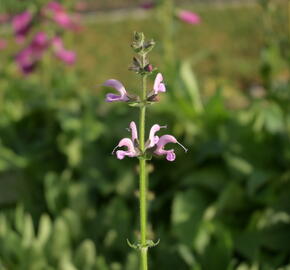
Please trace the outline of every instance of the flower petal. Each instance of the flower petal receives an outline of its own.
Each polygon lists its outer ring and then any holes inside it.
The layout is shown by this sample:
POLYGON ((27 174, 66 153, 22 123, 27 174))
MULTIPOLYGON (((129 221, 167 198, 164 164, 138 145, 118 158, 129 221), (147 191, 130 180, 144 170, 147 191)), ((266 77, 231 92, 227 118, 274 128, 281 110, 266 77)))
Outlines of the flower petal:
POLYGON ((166 88, 164 84, 165 83, 160 83, 158 89, 159 92, 166 92, 166 88))
POLYGON ((167 143, 177 143, 177 141, 175 137, 171 135, 167 135, 169 134, 161 136, 157 144, 157 149, 160 148, 160 149, 164 147, 167 143))
POLYGON ((106 96, 106 97, 105 101, 108 102, 123 101, 121 96, 119 95, 114 94, 112 93, 108 93, 106 96))
POLYGON ((163 77, 161 73, 158 73, 156 76, 154 83, 153 90, 154 88, 154 92, 156 95, 159 91, 159 86, 162 81, 163 81, 163 77))
POLYGON ((134 121, 133 120, 130 124, 130 127, 132 135, 132 138, 133 144, 135 140, 138 140, 138 136, 137 129, 136 125, 134 121))
POLYGON ((169 161, 174 161, 176 157, 175 152, 174 154, 174 150, 168 150, 166 154, 166 159, 169 161))
POLYGON ((149 137, 148 141, 146 143, 146 147, 147 149, 150 148, 154 147, 157 143, 159 141, 159 137, 154 135, 156 134, 155 133, 160 130, 161 126, 157 124, 156 124, 152 126, 150 130, 149 137))
POLYGON ((108 80, 104 83, 104 87, 105 86, 111 87, 115 89, 122 95, 126 95, 127 93, 124 86, 123 85, 120 81, 114 79, 110 79, 108 80))
POLYGON ((117 158, 121 160, 125 158, 124 157, 128 155, 128 152, 127 151, 119 150, 115 152, 117 153, 116 154, 117 158))

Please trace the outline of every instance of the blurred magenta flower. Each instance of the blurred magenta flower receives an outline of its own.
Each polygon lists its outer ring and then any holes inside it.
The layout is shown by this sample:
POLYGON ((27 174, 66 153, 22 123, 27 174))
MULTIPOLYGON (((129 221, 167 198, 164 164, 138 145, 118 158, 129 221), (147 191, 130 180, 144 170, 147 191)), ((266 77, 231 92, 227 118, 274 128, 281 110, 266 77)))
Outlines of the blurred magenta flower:
POLYGON ((183 21, 190 24, 199 24, 201 21, 200 17, 197 14, 190 11, 184 10, 182 10, 177 13, 178 18, 183 21))
POLYGON ((150 9, 154 8, 156 4, 152 1, 148 1, 141 3, 140 7, 144 9, 150 9))
POLYGON ((61 60, 67 64, 70 65, 74 64, 76 59, 76 53, 73 51, 66 50, 63 45, 62 39, 59 37, 54 37, 51 42, 53 50, 57 58, 61 60))
POLYGON ((50 18, 61 27, 66 28, 64 29, 76 30, 78 29, 78 25, 75 21, 73 17, 66 12, 63 6, 59 3, 55 1, 51 1, 53 2, 49 2, 43 9, 43 13, 44 15, 49 17, 50 18))
POLYGON ((2 50, 6 48, 7 46, 7 41, 4 39, 0 39, 0 50, 2 50))
POLYGON ((154 90, 154 94, 156 95, 160 92, 165 92, 166 90, 165 84, 163 82, 163 77, 161 73, 158 73, 155 79, 153 88, 154 90))
POLYGON ((117 90, 120 94, 121 95, 117 95, 112 93, 107 94, 106 97, 105 101, 107 102, 124 101, 129 101, 129 98, 126 90, 122 83, 117 80, 113 79, 109 79, 102 85, 106 86, 111 87, 117 90))
POLYGON ((26 36, 31 28, 33 16, 32 15, 29 11, 26 11, 14 16, 12 19, 12 26, 14 30, 16 37, 16 41, 19 42, 23 42, 26 36))
POLYGON ((16 56, 16 61, 20 68, 23 73, 24 74, 28 74, 34 71, 34 70, 42 56, 44 52, 49 45, 49 40, 45 32, 39 32, 37 33, 36 33, 30 44, 25 48, 20 51, 16 56))
POLYGON ((154 152, 157 155, 166 155, 166 159, 169 161, 174 161, 176 157, 174 150, 175 149, 165 150, 164 148, 166 144, 171 143, 176 143, 180 145, 184 150, 186 153, 187 151, 187 150, 183 145, 178 142, 174 136, 170 135, 164 135, 162 136, 161 136, 157 143, 157 146, 154 152))

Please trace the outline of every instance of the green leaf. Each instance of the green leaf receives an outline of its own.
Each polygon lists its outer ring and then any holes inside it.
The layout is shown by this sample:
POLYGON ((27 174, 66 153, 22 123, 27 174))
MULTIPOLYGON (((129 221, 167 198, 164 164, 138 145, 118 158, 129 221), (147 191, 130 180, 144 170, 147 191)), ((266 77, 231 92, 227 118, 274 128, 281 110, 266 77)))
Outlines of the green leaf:
POLYGON ((194 110, 196 110, 196 112, 202 112, 203 110, 203 106, 199 90, 197 83, 197 79, 192 71, 191 62, 190 60, 186 60, 188 61, 184 61, 181 63, 180 72, 180 76, 183 81, 184 84, 190 99, 192 105, 194 110))
POLYGON ((78 268, 84 270, 92 270, 95 265, 96 261, 96 252, 94 243, 90 240, 86 239, 88 240, 84 240, 78 248, 75 255, 75 263, 78 268))
POLYGON ((205 199, 199 191, 193 190, 188 190, 186 191, 177 193, 173 200, 172 211, 172 217, 171 215, 172 223, 172 228, 174 232, 180 240, 187 244, 187 245, 192 246, 194 240, 201 222, 204 211, 206 208, 207 203, 205 199))
POLYGON ((52 224, 50 218, 47 214, 43 214, 40 219, 38 232, 37 241, 37 245, 42 248, 44 248, 50 237, 52 229, 52 224))

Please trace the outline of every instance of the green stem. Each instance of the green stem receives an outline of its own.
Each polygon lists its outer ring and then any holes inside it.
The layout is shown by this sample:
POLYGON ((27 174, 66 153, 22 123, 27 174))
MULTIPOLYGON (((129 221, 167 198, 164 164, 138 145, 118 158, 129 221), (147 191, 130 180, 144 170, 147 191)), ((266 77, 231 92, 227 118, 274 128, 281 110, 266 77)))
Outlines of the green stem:
MULTIPOLYGON (((140 181, 139 185, 140 191, 139 193, 140 197, 140 226, 141 238, 140 261, 140 270, 148 270, 147 253, 148 248, 147 246, 147 194, 146 171, 146 160, 142 155, 139 159, 140 181)), ((146 74, 142 78, 142 101, 143 105, 140 108, 139 136, 140 136, 139 144, 142 154, 144 154, 145 148, 145 124, 146 106, 145 101, 146 103, 146 97, 147 93, 146 88, 146 74)), ((143 61, 143 65, 145 65, 145 54, 142 59, 143 61)))

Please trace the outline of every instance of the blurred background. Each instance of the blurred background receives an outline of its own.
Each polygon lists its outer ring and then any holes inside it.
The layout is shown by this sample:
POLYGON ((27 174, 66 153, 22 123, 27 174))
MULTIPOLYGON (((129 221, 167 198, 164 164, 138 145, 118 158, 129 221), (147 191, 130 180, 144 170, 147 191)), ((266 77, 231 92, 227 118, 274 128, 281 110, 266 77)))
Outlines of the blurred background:
MULTIPOLYGON (((152 106, 148 114, 147 128, 156 123, 168 126, 167 132, 177 137, 189 150, 186 154, 178 148, 176 162, 170 163, 163 159, 153 159, 150 163, 149 233, 152 240, 162 239, 158 246, 150 250, 150 269, 213 270, 290 270, 290 264, 290 40, 290 2, 286 0, 203 0, 190 1, 76 0, 72 1, 22 0, 0 0, 0 270, 138 270, 138 253, 127 245, 126 238, 133 242, 139 238, 139 223, 137 163, 135 159, 118 160, 110 153, 120 139, 126 136, 129 122, 138 120, 138 110, 118 103, 110 104, 103 102, 108 89, 101 86, 107 79, 113 78, 121 81, 129 92, 137 93, 140 88, 140 78, 128 70, 133 54, 130 46, 133 31, 143 31, 147 38, 153 38, 157 44, 150 56, 151 64, 164 74, 167 92, 161 95, 161 102, 152 106)), ((155 76, 151 76, 148 83, 151 88, 155 76)))

